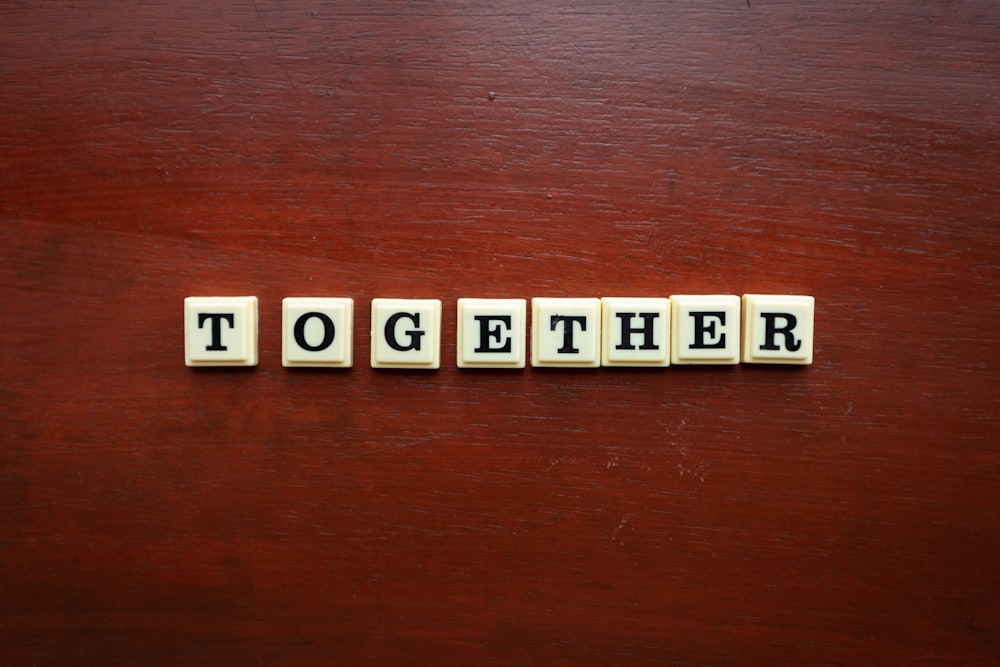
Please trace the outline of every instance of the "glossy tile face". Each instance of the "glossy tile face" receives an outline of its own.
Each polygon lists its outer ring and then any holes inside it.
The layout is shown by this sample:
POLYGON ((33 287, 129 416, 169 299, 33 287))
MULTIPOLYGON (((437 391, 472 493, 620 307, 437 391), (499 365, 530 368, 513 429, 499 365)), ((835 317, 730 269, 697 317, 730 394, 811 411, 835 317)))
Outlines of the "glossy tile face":
POLYGON ((741 304, 740 297, 733 295, 671 295, 672 321, 671 364, 737 364, 740 360, 740 328, 741 304))
POLYGON ((526 327, 526 301, 522 299, 489 299, 459 298, 457 304, 457 326, 456 349, 457 365, 461 368, 506 368, 517 369, 525 367, 526 327))
POLYGON ((669 366, 670 350, 669 346, 670 332, 670 301, 666 298, 639 298, 605 297, 602 301, 602 366, 669 366))
POLYGON ((353 360, 352 341, 353 315, 353 298, 312 298, 288 297, 282 301, 282 365, 288 367, 350 367, 353 360))
POLYGON ((744 363, 811 364, 813 356, 813 336, 814 300, 813 296, 745 294, 742 299, 743 309, 743 354, 742 359, 744 363))
POLYGON ((189 297, 184 300, 185 361, 187 366, 257 366, 257 344, 258 312, 257 297, 253 296, 237 297, 189 297))
POLYGON ((596 298, 533 298, 532 303, 532 365, 542 367, 598 367, 600 363, 601 317, 601 301, 596 298))
POLYGON ((440 364, 441 301, 436 299, 393 299, 377 298, 372 300, 371 313, 371 367, 376 368, 438 369, 440 364))

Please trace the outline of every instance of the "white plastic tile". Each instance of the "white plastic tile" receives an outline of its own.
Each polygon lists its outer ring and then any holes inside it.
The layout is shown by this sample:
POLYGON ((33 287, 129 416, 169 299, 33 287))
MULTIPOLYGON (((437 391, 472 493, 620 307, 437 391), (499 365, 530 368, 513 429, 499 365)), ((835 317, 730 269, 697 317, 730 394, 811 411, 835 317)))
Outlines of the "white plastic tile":
POLYGON ((256 366, 258 361, 257 341, 258 333, 258 302, 255 296, 237 297, 187 297, 184 304, 185 361, 187 366, 256 366))
POLYGON ((436 299, 395 299, 377 298, 372 300, 371 311, 371 367, 376 368, 395 368, 438 369, 440 364, 441 301, 436 299))
POLYGON ((288 297, 282 301, 282 365, 288 367, 351 367, 353 360, 353 298, 330 298, 288 297))
POLYGON ((602 300, 602 366, 668 366, 670 361, 670 301, 666 298, 638 298, 606 297, 602 300))
POLYGON ((596 298, 532 298, 532 341, 531 362, 533 366, 546 367, 599 367, 601 360, 600 346, 601 334, 601 301, 596 298))
POLYGON ((504 368, 517 369, 525 367, 526 327, 526 299, 491 299, 459 298, 457 304, 457 326, 456 349, 457 365, 461 368, 504 368))
POLYGON ((733 295, 671 295, 672 324, 671 364, 738 364, 740 360, 740 326, 741 304, 740 297, 733 295))
POLYGON ((745 294, 742 299, 743 309, 743 363, 812 364, 813 354, 814 296, 745 294))

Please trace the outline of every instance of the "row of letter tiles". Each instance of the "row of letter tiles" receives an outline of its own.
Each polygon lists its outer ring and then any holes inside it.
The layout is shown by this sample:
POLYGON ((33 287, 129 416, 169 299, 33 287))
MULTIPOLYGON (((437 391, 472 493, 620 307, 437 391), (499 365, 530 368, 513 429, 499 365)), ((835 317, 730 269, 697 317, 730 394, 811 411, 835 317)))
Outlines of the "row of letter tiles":
MULTIPOLYGON (((735 364, 739 363, 812 364, 814 304, 812 296, 747 294, 742 297, 731 295, 674 295, 669 298, 532 298, 531 365, 537 367, 594 368, 601 366, 662 367, 672 364, 735 364)), ((257 366, 258 303, 255 296, 235 297, 188 297, 185 301, 184 329, 187 366, 257 366)), ((351 367, 353 363, 353 298, 284 298, 282 306, 282 364, 287 367, 351 367)), ((371 366, 375 368, 439 369, 442 307, 440 299, 375 299, 371 303, 371 366)), ((456 362, 459 368, 524 368, 526 363, 527 300, 460 298, 457 302, 456 362)))

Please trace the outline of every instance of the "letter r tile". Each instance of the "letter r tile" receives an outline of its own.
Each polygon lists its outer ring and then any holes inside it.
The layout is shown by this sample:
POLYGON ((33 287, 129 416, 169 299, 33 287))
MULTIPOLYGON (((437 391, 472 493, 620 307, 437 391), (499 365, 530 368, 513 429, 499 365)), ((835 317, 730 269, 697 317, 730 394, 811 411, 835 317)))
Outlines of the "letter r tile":
POLYGON ((812 363, 813 347, 814 296, 746 294, 742 297, 743 313, 743 363, 797 364, 806 365, 812 363))
POLYGON ((395 299, 377 298, 372 300, 371 323, 371 367, 376 368, 395 368, 438 369, 440 364, 441 301, 436 299, 395 299))
POLYGON ((601 300, 596 298, 532 298, 532 367, 572 367, 591 368, 601 366, 601 300))
POLYGON ((256 295, 239 297, 187 297, 184 302, 185 361, 187 366, 256 366, 258 357, 257 345, 258 329, 258 304, 256 295))

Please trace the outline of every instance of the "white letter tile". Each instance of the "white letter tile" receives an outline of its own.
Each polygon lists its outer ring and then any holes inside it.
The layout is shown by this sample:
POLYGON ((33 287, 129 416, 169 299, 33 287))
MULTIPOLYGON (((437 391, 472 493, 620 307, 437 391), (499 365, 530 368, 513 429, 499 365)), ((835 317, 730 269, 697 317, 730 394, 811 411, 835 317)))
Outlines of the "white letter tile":
POLYGON ((257 348, 258 312, 257 297, 252 296, 238 297, 186 297, 184 305, 185 362, 187 366, 256 366, 258 357, 257 348))
POLYGON ((522 299, 489 299, 459 298, 457 304, 457 327, 456 350, 458 368, 502 368, 519 369, 525 367, 526 325, 526 301, 522 299))
POLYGON ((371 313, 371 367, 376 368, 395 368, 438 369, 440 364, 441 301, 436 299, 393 299, 377 298, 372 300, 371 313))
POLYGON ((814 298, 810 296, 746 294, 743 298, 743 363, 797 364, 806 365, 812 363, 813 343, 814 298))
POLYGON ((532 366, 543 367, 599 367, 601 360, 600 342, 601 338, 601 301, 596 298, 532 298, 532 366))
POLYGON ((606 297, 602 300, 602 366, 668 366, 670 361, 670 301, 666 298, 636 298, 606 297))
POLYGON ((741 304, 740 297, 733 295, 672 295, 670 299, 672 307, 672 345, 671 364, 738 364, 740 360, 740 328, 741 304))
POLYGON ((290 297, 282 301, 282 365, 288 367, 351 367, 353 360, 353 298, 306 298, 290 297))

